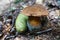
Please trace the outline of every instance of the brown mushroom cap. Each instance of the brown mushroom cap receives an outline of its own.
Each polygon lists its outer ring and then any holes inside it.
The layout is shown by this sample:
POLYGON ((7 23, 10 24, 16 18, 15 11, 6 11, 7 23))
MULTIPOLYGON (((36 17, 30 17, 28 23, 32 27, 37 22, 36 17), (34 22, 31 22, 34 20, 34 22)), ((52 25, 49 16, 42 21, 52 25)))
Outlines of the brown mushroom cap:
POLYGON ((22 12, 20 12, 28 16, 45 16, 43 15, 48 16, 48 12, 46 8, 45 10, 45 7, 39 4, 34 4, 34 5, 26 7, 27 8, 24 8, 22 12))

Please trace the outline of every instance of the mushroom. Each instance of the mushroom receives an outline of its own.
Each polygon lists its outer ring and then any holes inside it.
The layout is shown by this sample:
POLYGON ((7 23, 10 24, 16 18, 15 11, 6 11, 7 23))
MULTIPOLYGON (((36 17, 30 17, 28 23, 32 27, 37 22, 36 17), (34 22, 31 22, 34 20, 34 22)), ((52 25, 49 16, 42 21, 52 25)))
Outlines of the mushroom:
POLYGON ((47 19, 48 14, 48 10, 46 9, 45 8, 43 5, 39 4, 35 4, 31 6, 29 6, 23 9, 21 13, 27 16, 29 16, 27 23, 28 27, 30 30, 31 31, 33 29, 37 28, 38 30, 38 27, 40 31, 41 25, 42 25, 46 24, 47 20, 46 17, 47 19), (31 30, 31 28, 32 28, 32 29, 31 30))

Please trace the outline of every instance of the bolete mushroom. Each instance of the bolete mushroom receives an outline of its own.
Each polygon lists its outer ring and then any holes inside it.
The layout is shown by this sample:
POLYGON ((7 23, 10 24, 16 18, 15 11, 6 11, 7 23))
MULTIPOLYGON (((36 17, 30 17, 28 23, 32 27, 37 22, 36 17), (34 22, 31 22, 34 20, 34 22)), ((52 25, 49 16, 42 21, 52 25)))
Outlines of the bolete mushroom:
POLYGON ((32 31, 32 29, 35 29, 35 28, 38 29, 39 28, 40 29, 41 23, 42 23, 43 26, 45 22, 47 21, 48 11, 47 9, 46 10, 45 7, 39 4, 34 4, 35 5, 29 6, 23 9, 23 11, 21 13, 27 16, 29 16, 28 22, 27 24, 30 31, 32 31), (42 22, 41 22, 42 21, 42 22), (43 22, 44 22, 44 23, 43 22))

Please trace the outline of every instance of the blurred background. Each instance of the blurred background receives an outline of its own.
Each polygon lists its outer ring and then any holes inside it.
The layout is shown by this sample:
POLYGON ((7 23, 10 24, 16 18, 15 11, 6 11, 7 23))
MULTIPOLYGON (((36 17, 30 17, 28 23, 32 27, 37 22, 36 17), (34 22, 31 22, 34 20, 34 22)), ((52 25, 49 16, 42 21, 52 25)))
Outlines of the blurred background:
MULTIPOLYGON (((44 34, 38 36, 32 36, 30 37, 29 35, 28 38, 24 36, 22 36, 22 37, 21 36, 18 36, 14 38, 13 36, 11 39, 8 38, 7 39, 5 39, 6 38, 6 35, 3 36, 3 38, 0 38, 0 40, 20 40, 21 39, 21 40, 60 40, 60 0, 0 0, 0 16, 5 15, 4 18, 6 15, 10 15, 12 12, 17 15, 20 12, 23 10, 23 8, 26 8, 27 6, 31 6, 35 4, 40 4, 43 5, 49 12, 48 18, 50 21, 52 23, 53 27, 52 27, 54 29, 54 31, 44 34), (17 13, 17 14, 16 13, 17 13), (21 37, 21 38, 20 38, 21 37)), ((2 33, 0 33, 0 35, 2 35, 2 33)), ((5 19, 4 20, 5 20, 5 19)), ((4 21, 5 22, 5 21, 4 21)))

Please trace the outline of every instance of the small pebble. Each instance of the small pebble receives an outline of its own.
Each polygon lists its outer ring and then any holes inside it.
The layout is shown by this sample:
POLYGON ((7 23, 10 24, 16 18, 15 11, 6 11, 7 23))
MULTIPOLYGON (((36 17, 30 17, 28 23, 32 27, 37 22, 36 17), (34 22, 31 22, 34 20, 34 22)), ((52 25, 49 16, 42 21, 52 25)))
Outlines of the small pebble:
POLYGON ((17 37, 13 40, 22 40, 18 37, 17 37))

